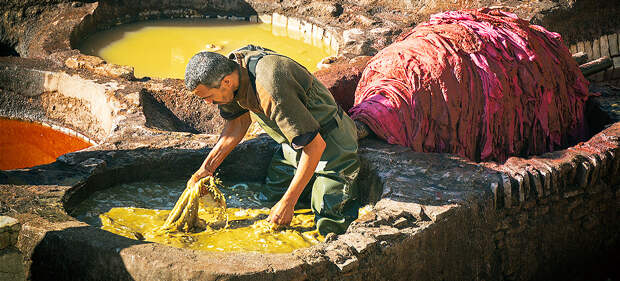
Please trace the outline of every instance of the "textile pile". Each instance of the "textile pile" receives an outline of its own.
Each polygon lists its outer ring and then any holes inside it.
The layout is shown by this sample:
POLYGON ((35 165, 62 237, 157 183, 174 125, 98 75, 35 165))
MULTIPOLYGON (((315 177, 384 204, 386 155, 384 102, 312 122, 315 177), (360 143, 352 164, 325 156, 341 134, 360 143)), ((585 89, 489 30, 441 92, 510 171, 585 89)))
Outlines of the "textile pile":
POLYGON ((585 102, 589 95, 587 82, 560 36, 539 26, 533 25, 511 13, 493 9, 479 9, 447 12, 432 15, 429 21, 400 36, 393 44, 385 48, 370 60, 357 86, 354 106, 349 112, 353 118, 367 124, 378 136, 392 143, 411 147, 414 151, 452 153, 477 161, 504 161, 511 155, 526 156, 555 150, 584 139, 588 133, 584 113, 585 102))

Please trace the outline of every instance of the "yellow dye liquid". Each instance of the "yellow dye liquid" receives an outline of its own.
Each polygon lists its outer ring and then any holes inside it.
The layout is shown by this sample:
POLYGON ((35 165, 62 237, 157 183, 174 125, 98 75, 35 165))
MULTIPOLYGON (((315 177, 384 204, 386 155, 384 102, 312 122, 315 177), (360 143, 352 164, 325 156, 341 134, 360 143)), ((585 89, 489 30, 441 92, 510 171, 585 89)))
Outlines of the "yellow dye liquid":
POLYGON ((251 44, 271 49, 295 60, 312 72, 316 70, 316 64, 326 57, 335 54, 323 41, 302 36, 299 32, 293 32, 281 27, 273 26, 269 24, 210 19, 201 21, 189 20, 168 20, 148 21, 118 26, 110 30, 99 32, 87 39, 79 48, 84 53, 98 56, 110 63, 133 66, 137 77, 146 76, 164 78, 176 78, 183 79, 186 64, 193 55, 201 51, 213 51, 225 55, 238 48, 251 44))
POLYGON ((174 231, 162 229, 177 200, 183 197, 185 180, 169 182, 140 182, 120 185, 96 192, 76 207, 72 214, 81 220, 93 225, 101 226, 105 230, 128 238, 159 243, 181 248, 211 251, 247 251, 267 253, 289 253, 296 249, 308 247, 323 241, 324 239, 315 228, 314 215, 310 209, 302 209, 296 210, 290 226, 275 229, 272 223, 265 221, 269 214, 269 205, 260 200, 260 183, 251 183, 225 184, 219 187, 229 208, 225 209, 228 224, 215 224, 221 217, 220 208, 201 207, 198 211, 198 218, 206 223, 190 230, 174 231))
MULTIPOLYGON (((308 247, 323 241, 323 237, 315 230, 314 217, 312 211, 308 209, 296 210, 291 225, 283 229, 273 229, 271 223, 265 220, 269 213, 269 209, 251 209, 227 208, 228 227, 214 228, 207 227, 203 230, 192 232, 171 232, 163 233, 160 229, 171 210, 159 210, 136 208, 128 208, 114 208, 100 216, 103 224, 102 229, 129 238, 154 242, 181 248, 185 248, 208 251, 247 251, 269 253, 289 253, 296 249, 308 247)), ((217 214, 201 209, 198 213, 198 218, 209 221, 217 214)))

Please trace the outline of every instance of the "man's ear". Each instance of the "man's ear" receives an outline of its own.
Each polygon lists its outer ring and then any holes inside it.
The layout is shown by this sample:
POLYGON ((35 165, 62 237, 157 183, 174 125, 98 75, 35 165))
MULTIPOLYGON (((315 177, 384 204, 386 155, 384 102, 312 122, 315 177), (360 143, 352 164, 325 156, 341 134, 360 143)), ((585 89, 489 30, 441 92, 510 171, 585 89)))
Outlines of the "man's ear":
POLYGON ((222 84, 223 84, 227 87, 231 87, 232 83, 232 79, 231 76, 233 76, 229 74, 222 78, 222 84))

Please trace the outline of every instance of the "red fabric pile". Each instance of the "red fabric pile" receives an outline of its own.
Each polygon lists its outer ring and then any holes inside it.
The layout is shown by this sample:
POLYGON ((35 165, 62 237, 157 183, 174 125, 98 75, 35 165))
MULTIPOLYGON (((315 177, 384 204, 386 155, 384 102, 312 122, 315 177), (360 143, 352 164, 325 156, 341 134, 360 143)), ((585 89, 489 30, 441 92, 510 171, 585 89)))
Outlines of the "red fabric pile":
POLYGON ((512 155, 524 156, 552 151, 585 138, 587 133, 584 115, 584 106, 588 96, 588 84, 559 35, 520 19, 514 14, 497 10, 480 9, 446 12, 431 16, 430 21, 419 25, 374 56, 366 67, 356 90, 354 107, 349 111, 352 117, 365 123, 379 136, 392 143, 411 147, 414 151, 454 153, 476 161, 503 161, 512 155))

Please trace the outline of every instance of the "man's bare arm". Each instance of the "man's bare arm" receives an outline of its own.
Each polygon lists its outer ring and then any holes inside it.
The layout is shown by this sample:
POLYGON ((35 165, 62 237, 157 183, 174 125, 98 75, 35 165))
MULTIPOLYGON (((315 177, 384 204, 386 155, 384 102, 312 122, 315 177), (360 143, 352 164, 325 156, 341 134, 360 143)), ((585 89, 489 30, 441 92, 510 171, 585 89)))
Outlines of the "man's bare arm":
POLYGON ((235 119, 231 120, 227 120, 218 141, 203 162, 199 170, 194 174, 197 179, 212 175, 215 170, 232 150, 244 137, 251 123, 249 113, 246 113, 235 119))
POLYGON ((295 206, 303 190, 306 186, 314 173, 317 166, 325 149, 326 144, 319 132, 310 143, 303 147, 303 151, 295 174, 287 190, 281 199, 271 210, 268 220, 277 224, 289 225, 293 216, 295 206))

